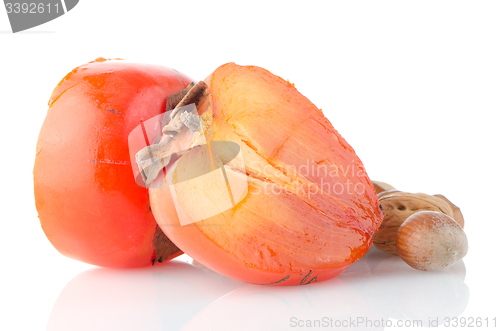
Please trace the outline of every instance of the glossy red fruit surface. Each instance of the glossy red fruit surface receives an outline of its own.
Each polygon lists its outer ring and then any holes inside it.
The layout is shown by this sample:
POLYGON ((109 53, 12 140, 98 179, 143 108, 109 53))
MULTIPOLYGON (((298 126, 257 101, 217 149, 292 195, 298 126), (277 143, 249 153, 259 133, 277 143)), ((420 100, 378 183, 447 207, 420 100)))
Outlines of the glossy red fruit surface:
POLYGON ((129 149, 128 138, 131 131, 145 121, 164 112, 167 98, 186 87, 192 79, 167 67, 100 58, 95 61, 75 68, 55 88, 49 102, 49 109, 39 135, 34 170, 34 184, 36 205, 43 230, 54 247, 66 256, 95 265, 110 267, 136 267, 149 265, 154 261, 168 260, 182 253, 174 246, 168 250, 160 252, 155 248, 154 239, 157 232, 157 225, 150 208, 147 189, 137 184, 133 172, 129 149))

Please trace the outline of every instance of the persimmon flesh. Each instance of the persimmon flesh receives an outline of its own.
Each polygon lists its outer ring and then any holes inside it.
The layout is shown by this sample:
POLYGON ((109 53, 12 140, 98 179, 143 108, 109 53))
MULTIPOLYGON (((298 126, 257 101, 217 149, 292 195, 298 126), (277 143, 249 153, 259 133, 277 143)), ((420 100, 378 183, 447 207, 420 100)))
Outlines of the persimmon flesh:
POLYGON ((55 88, 49 102, 49 109, 38 139, 34 175, 35 200, 42 228, 52 245, 64 255, 90 264, 109 267, 138 267, 170 259, 183 253, 159 232, 150 208, 147 189, 137 184, 133 174, 129 151, 128 137, 130 132, 144 121, 165 112, 167 97, 185 88, 192 80, 174 70, 162 66, 99 58, 95 61, 75 68, 55 88))
POLYGON ((338 275, 367 252, 372 243, 372 237, 383 219, 376 193, 361 162, 350 145, 343 139, 319 109, 288 82, 259 67, 238 65, 230 63, 220 67, 204 80, 207 88, 197 106, 207 144, 194 146, 169 163, 150 186, 149 191, 153 213, 161 229, 179 248, 202 264, 225 275, 248 283, 276 285, 295 285, 327 280, 338 275), (200 220, 195 218, 224 200, 224 185, 208 182, 189 185, 183 178, 188 174, 204 174, 221 168, 226 163, 225 178, 244 178, 248 186, 246 194, 236 201, 234 207, 200 220), (228 148, 214 149, 216 142, 230 142, 238 145, 244 162, 226 162, 228 148), (193 203, 189 196, 207 196, 193 203), (190 220, 183 223, 179 213, 190 220))

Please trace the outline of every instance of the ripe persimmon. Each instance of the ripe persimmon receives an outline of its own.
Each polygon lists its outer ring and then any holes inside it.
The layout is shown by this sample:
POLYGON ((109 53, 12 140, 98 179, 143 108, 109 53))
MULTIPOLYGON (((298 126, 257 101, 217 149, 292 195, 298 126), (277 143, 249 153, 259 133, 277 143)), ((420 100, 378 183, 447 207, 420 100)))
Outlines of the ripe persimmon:
POLYGON ((192 80, 174 70, 162 66, 99 58, 94 61, 76 68, 63 78, 53 92, 49 102, 49 109, 39 135, 33 174, 36 206, 43 231, 56 249, 66 256, 95 265, 111 267, 139 267, 178 256, 183 253, 169 241, 158 228, 150 208, 147 189, 136 184, 130 159, 128 139, 129 133, 143 121, 165 112, 166 101, 169 96, 185 88, 192 80))
POLYGON ((164 135, 161 141, 138 154, 138 161, 150 154, 162 159, 162 148, 171 148, 168 144, 184 133, 181 122, 193 132, 191 142, 184 145, 185 151, 177 149, 174 157, 163 158, 167 165, 162 172, 151 172, 149 192, 153 213, 161 229, 179 248, 202 264, 227 276, 249 283, 276 285, 297 285, 326 280, 338 275, 367 252, 372 243, 373 235, 380 225, 383 215, 374 189, 361 162, 350 145, 345 141, 319 109, 288 82, 259 67, 238 65, 230 63, 218 68, 207 78, 192 88, 198 92, 186 95, 190 100, 181 103, 197 102, 197 115, 175 110, 171 114, 172 124, 163 130, 164 135), (198 116, 199 125, 189 121, 198 116))

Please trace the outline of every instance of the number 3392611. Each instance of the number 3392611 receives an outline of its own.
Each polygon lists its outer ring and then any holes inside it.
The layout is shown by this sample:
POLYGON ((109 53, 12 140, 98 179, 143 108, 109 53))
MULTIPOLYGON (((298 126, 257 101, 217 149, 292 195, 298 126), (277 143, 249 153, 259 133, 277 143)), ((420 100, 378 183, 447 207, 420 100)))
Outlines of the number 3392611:
POLYGON ((484 318, 478 317, 477 318, 471 317, 455 317, 451 318, 447 316, 444 321, 444 327, 475 327, 479 328, 484 327, 492 327, 497 328, 497 317, 491 318, 487 318, 489 317, 484 318))
POLYGON ((59 13, 60 8, 59 7, 59 3, 52 4, 36 3, 4 3, 8 14, 14 13, 17 14, 21 13, 26 14, 30 14, 55 13, 59 13))

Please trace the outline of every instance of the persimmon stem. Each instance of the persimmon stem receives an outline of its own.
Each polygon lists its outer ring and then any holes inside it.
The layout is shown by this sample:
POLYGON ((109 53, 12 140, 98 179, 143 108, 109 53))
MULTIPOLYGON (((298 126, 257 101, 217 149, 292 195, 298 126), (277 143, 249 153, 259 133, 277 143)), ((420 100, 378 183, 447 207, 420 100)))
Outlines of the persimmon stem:
POLYGON ((174 109, 180 102, 190 90, 194 87, 195 83, 191 82, 186 88, 181 91, 174 94, 168 97, 166 107, 166 112, 168 112, 174 109))

